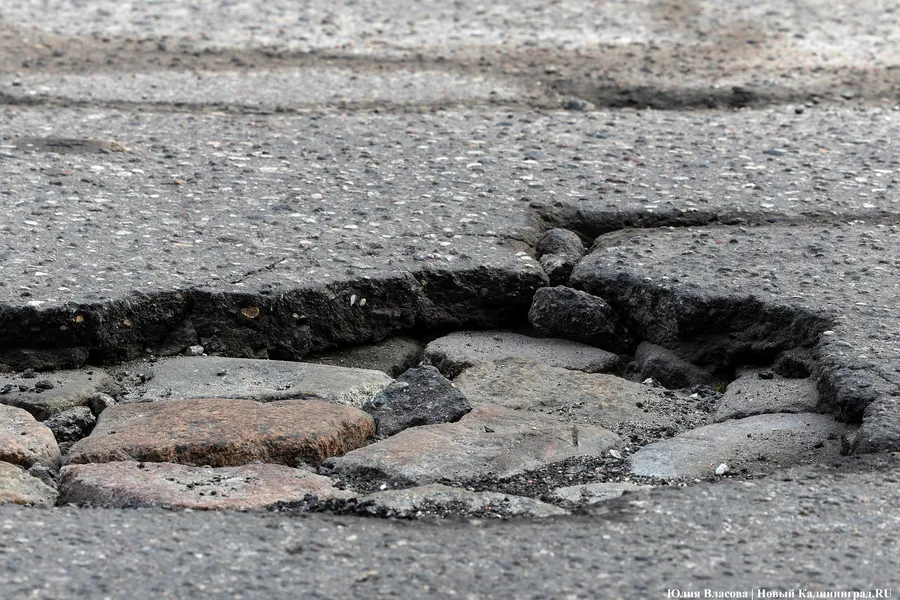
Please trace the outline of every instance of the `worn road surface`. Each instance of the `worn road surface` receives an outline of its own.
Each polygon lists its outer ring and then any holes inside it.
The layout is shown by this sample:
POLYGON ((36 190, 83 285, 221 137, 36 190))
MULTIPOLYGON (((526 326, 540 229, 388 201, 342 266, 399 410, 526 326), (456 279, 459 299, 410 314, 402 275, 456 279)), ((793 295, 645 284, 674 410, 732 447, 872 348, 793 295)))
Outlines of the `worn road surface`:
POLYGON ((838 463, 803 467, 764 478, 633 493, 572 516, 530 521, 397 521, 286 513, 215 513, 0 506, 0 598, 665 598, 710 593, 846 592, 828 597, 886 597, 900 593, 900 192, 900 8, 887 1, 716 2, 703 0, 377 2, 20 0, 0 4, 0 365, 13 369, 39 357, 45 368, 111 364, 145 355, 188 318, 209 351, 238 357, 299 359, 311 352, 380 340, 392 334, 522 323, 534 290, 548 282, 533 252, 540 233, 551 227, 568 227, 595 247, 576 269, 571 282, 607 300, 642 338, 698 356, 716 352, 724 335, 744 360, 761 360, 796 341, 813 349, 822 409, 860 427, 838 463))

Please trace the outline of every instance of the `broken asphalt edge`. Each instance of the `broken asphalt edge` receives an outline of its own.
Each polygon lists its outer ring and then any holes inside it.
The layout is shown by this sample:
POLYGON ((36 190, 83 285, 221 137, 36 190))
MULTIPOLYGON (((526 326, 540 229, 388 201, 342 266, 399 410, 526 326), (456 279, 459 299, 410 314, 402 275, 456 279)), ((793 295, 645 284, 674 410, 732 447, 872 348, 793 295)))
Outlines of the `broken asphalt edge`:
MULTIPOLYGON (((329 284, 243 292, 208 290, 201 285, 181 290, 132 293, 124 298, 49 307, 0 305, 0 362, 11 368, 78 368, 88 364, 111 364, 135 359, 164 346, 167 336, 185 327, 196 332, 197 342, 212 354, 237 357, 299 360, 311 352, 373 342, 412 331, 444 331, 456 328, 495 328, 523 322, 536 290, 550 283, 542 269, 474 266, 462 269, 421 269, 376 277, 352 277, 329 284), (355 299, 365 298, 380 310, 368 310, 355 299)), ((738 363, 769 362, 781 351, 802 347, 812 348, 820 397, 819 410, 862 425, 855 438, 846 442, 845 453, 867 453, 900 450, 900 441, 878 434, 880 418, 891 418, 876 406, 867 412, 879 398, 900 395, 894 384, 874 386, 862 380, 819 342, 820 335, 833 325, 832 317, 757 298, 694 293, 684 289, 666 289, 626 274, 612 272, 583 278, 570 284, 606 300, 640 339, 677 349, 694 361, 718 362, 720 367, 738 363), (691 338, 729 335, 728 351, 715 358, 690 345, 691 338)), ((796 221, 791 216, 745 213, 740 216, 680 211, 653 213, 626 212, 589 214, 564 208, 559 213, 537 204, 534 215, 539 232, 555 227, 570 228, 586 240, 617 230, 796 221)), ((853 220, 863 215, 817 216, 821 222, 853 220)), ((510 240, 535 254, 533 239, 517 240, 511 233, 510 240)), ((883 212, 869 215, 877 221, 896 217, 883 212)))

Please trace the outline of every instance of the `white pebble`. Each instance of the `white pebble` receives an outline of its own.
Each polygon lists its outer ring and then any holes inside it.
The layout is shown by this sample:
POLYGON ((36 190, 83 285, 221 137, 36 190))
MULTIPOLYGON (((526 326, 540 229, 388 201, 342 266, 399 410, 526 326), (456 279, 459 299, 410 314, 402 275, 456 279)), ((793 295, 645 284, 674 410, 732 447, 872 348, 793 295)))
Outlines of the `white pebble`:
POLYGON ((716 475, 721 476, 728 472, 729 468, 727 464, 723 463, 721 463, 716 469, 715 471, 716 475))

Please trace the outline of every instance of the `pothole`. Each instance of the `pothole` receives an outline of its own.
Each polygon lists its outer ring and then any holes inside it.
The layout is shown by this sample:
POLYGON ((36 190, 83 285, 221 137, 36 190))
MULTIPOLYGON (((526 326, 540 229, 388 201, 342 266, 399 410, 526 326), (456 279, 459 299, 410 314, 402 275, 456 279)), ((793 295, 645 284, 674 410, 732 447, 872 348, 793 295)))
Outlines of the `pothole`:
MULTIPOLYGON (((854 428, 821 413, 811 349, 825 325, 813 317, 770 310, 751 301, 711 306, 702 314, 637 285, 596 295, 589 279, 578 287, 541 287, 533 297, 526 323, 522 309, 510 310, 512 329, 447 331, 407 329, 407 337, 389 337, 377 344, 309 354, 309 362, 208 356, 190 317, 174 327, 159 346, 170 358, 149 357, 115 367, 43 372, 28 370, 0 378, 0 401, 10 413, 1 459, 29 470, 27 503, 320 512, 403 518, 458 516, 511 518, 560 515, 642 488, 760 477, 793 465, 828 461, 838 456, 854 428), (676 332, 646 314, 650 304, 656 316, 674 310, 671 322, 683 324, 676 332), (24 451, 14 436, 29 440, 24 451)), ((575 238, 560 231, 545 238, 538 255, 552 283, 569 282, 569 272, 584 254, 575 238)), ((263 313, 234 305, 237 323, 252 323, 263 313)), ((382 292, 372 288, 354 297, 351 306, 382 292)), ((307 345, 316 315, 304 314, 307 345)), ((379 325, 356 323, 376 337, 379 325)), ((234 339, 249 339, 240 331, 230 331, 234 339)))

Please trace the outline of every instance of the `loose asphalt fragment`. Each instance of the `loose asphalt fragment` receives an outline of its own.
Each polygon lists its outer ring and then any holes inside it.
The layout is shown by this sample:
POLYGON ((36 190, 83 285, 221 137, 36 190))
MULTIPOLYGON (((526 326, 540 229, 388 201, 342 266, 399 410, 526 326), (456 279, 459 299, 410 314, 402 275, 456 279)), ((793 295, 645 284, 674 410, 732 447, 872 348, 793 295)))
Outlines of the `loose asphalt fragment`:
POLYGON ((470 411, 472 407, 466 397, 433 366, 422 366, 408 370, 362 406, 362 409, 373 417, 376 425, 376 435, 383 437, 391 436, 411 427, 457 421, 470 411))

